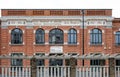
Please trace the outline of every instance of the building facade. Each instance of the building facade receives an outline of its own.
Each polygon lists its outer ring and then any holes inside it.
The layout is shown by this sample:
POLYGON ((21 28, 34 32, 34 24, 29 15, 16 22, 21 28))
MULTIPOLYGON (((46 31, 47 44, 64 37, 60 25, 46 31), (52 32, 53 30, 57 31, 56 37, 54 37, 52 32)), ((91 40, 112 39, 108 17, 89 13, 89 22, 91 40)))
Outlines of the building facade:
MULTIPOLYGON (((1 50, 0 54, 3 55, 8 55, 12 56, 19 55, 17 56, 24 55, 30 56, 33 55, 41 55, 39 56, 46 55, 74 55, 95 54, 100 54, 104 55, 109 54, 113 54, 120 53, 120 19, 118 18, 113 18, 112 15, 112 9, 85 9, 83 14, 81 9, 2 9, 1 12, 2 13, 1 20, 1 33, 0 37, 1 41, 1 50), (84 27, 84 39, 83 36, 83 25, 84 27), (84 46, 84 53, 83 50, 83 44, 84 46), (84 40, 84 45, 83 42, 83 38, 84 40)), ((47 65, 45 66, 52 65, 69 65, 69 61, 61 59, 54 59, 47 60, 41 59, 37 61, 38 66, 39 65, 47 65)), ((1 60, 1 65, 8 65, 17 66, 30 65, 30 60, 14 59, 10 60, 1 60)), ((84 65, 99 65, 99 60, 92 60, 88 61, 84 60, 84 65)), ((82 61, 77 59, 76 64, 78 65, 82 65, 82 61)), ((115 63, 119 65, 119 60, 118 59, 115 63)), ((105 64, 109 64, 108 63, 105 59, 105 64)))

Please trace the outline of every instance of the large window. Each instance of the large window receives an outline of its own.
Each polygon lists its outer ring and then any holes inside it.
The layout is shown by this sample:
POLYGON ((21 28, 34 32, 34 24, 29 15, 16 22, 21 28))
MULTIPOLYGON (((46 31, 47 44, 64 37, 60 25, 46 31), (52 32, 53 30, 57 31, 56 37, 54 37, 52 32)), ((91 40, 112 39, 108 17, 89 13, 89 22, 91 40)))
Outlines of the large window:
POLYGON ((77 42, 77 31, 74 29, 70 29, 68 33, 68 44, 76 44, 77 42))
MULTIPOLYGON (((45 60, 43 59, 37 59, 37 66, 44 66, 45 64, 45 60)), ((44 53, 36 53, 35 55, 39 57, 44 56, 46 54, 44 53)))
MULTIPOLYGON (((49 65, 52 66, 62 66, 63 64, 63 59, 58 59, 53 58, 49 59, 49 65)), ((49 56, 60 56, 64 54, 61 53, 53 53, 49 54, 49 56)))
MULTIPOLYGON (((120 59, 117 59, 116 62, 116 66, 120 66, 120 59)), ((116 71, 120 71, 120 69, 118 68, 116 68, 116 71)))
MULTIPOLYGON (((23 60, 21 59, 11 59, 11 66, 22 66, 23 64, 23 60)), ((18 57, 23 55, 23 53, 11 53, 11 56, 18 56, 18 57)))
POLYGON ((116 61, 116 66, 120 66, 120 60, 118 58, 116 61))
POLYGON ((52 44, 63 44, 63 31, 57 28, 53 29, 49 32, 49 43, 52 44))
POLYGON ((118 31, 117 33, 116 31, 115 37, 115 41, 116 45, 120 45, 120 31, 118 31))
POLYGON ((35 37, 36 41, 36 44, 44 44, 44 37, 45 33, 43 29, 37 29, 35 35, 36 39, 35 37))
POLYGON ((94 28, 96 29, 92 29, 90 35, 90 44, 95 44, 93 45, 99 44, 97 45, 102 44, 102 31, 100 29, 94 28))
POLYGON ((22 30, 18 29, 20 28, 16 28, 12 30, 11 33, 11 44, 22 44, 23 42, 23 36, 22 38, 23 33, 22 30))
POLYGON ((102 61, 102 64, 105 65, 105 60, 95 59, 97 60, 90 60, 90 65, 95 66, 101 65, 100 61, 102 61))

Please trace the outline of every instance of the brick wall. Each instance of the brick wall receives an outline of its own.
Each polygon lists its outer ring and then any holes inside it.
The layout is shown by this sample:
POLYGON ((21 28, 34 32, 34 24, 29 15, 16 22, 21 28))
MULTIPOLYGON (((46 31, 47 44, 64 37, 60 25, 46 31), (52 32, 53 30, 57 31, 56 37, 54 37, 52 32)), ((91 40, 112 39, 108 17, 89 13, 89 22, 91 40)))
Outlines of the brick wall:
MULTIPOLYGON (((81 10, 82 9, 35 9, 37 10, 33 9, 2 9, 2 16, 56 16, 54 15, 63 16, 72 16, 79 15, 77 16, 82 15, 81 10)), ((110 9, 84 9, 85 11, 85 15, 88 16, 111 16, 112 14, 112 10, 110 9)))
MULTIPOLYGON (((49 33, 45 33, 45 42, 49 43, 48 44, 44 45, 36 45, 34 44, 35 40, 35 37, 34 30, 36 30, 40 27, 39 26, 35 26, 32 28, 27 29, 25 26, 17 26, 18 29, 19 28, 24 31, 23 37, 24 45, 13 45, 9 44, 11 39, 10 32, 11 29, 17 28, 14 26, 9 26, 9 27, 4 29, 0 29, 1 31, 0 35, 1 53, 2 55, 5 54, 9 55, 10 53, 15 52, 22 52, 26 55, 32 55, 36 52, 50 53, 50 47, 53 46, 57 46, 55 45, 50 45, 49 42, 49 33)), ((89 31, 97 27, 96 26, 90 26, 89 26, 84 29, 85 33, 84 35, 86 36, 84 37, 85 43, 85 54, 94 53, 100 53, 109 54, 120 53, 120 47, 115 45, 115 36, 114 32, 119 31, 120 25, 120 19, 114 19, 113 22, 113 26, 112 28, 108 28, 104 26, 97 26, 98 27, 97 28, 101 29, 103 33, 102 34, 102 38, 103 44, 101 45, 91 45, 89 44, 90 40, 90 35, 89 31)), ((20 15, 20 16, 24 15, 28 16, 43 15, 43 16, 58 15, 67 16, 76 14, 77 15, 82 15, 77 13, 79 13, 78 9, 77 11, 73 10, 2 10, 2 16, 7 16, 11 15, 12 16, 14 14, 18 16, 20 15), (58 13, 60 14, 57 14, 58 13)), ((78 33, 77 34, 77 38, 78 44, 76 45, 71 45, 67 44, 63 45, 56 45, 59 46, 63 46, 63 49, 64 53, 70 53, 72 52, 82 54, 82 28, 78 26, 74 26, 75 29, 80 32, 78 33)), ((89 15, 92 16, 99 15, 106 16, 110 16, 112 15, 112 11, 110 10, 84 10, 88 12, 84 15, 89 16, 89 15)), ((57 27, 58 28, 64 31, 64 30, 68 31, 68 30, 73 27, 69 26, 66 26, 62 25, 57 27)), ((56 28, 56 26, 42 26, 41 28, 45 30, 49 31, 54 28, 56 28)), ((68 34, 66 33, 64 33, 64 42, 67 42, 68 40, 68 34)), ((5 65, 9 64, 11 63, 7 60, 2 60, 2 64, 5 65)), ((29 64, 29 60, 24 60, 24 64, 29 64)), ((85 61, 85 64, 89 64, 89 61, 85 61)), ((46 60, 46 64, 48 63, 46 60)), ((79 63, 82 61, 78 62, 79 63)))

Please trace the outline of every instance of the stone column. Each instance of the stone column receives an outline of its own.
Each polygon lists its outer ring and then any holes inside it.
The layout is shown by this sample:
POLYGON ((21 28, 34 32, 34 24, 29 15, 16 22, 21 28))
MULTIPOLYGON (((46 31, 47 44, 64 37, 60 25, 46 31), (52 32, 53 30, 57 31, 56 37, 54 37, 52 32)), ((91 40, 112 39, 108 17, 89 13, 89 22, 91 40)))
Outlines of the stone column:
POLYGON ((109 77, 115 77, 115 59, 113 58, 109 58, 109 77))
POLYGON ((74 58, 70 58, 70 77, 76 77, 76 59, 74 58))
POLYGON ((31 77, 37 77, 37 66, 36 61, 37 61, 35 57, 33 57, 33 59, 32 57, 30 61, 31 69, 31 77))

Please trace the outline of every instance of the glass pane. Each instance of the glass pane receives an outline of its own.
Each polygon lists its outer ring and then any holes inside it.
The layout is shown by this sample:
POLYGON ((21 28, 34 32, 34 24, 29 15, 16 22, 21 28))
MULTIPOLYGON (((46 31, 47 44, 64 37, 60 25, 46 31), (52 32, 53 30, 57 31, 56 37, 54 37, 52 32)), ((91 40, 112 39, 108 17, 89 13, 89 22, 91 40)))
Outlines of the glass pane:
MULTIPOLYGON (((22 66, 23 64, 22 59, 11 59, 11 65, 14 66, 22 66)), ((20 53, 11 53, 11 56, 22 56, 24 54, 20 53)))
POLYGON ((50 39, 50 43, 55 44, 62 44, 63 42, 63 31, 58 29, 53 29, 55 30, 51 30, 49 34, 49 39, 50 37, 49 41, 50 39))
POLYGON ((18 29, 18 28, 14 29, 13 29, 11 33, 11 43, 14 44, 21 44, 22 42, 22 30, 18 29))

